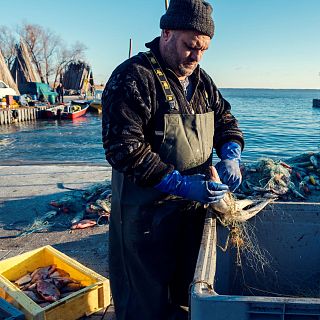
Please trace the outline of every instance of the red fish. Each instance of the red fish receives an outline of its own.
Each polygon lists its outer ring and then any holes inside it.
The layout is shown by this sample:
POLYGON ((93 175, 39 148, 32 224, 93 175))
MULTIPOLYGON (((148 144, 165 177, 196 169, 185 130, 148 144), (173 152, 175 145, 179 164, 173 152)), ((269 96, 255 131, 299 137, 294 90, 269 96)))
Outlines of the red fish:
POLYGON ((71 228, 72 230, 77 229, 82 229, 94 226, 95 224, 96 226, 96 221, 92 220, 84 219, 72 225, 71 228))
POLYGON ((60 292, 56 287, 55 285, 47 281, 43 280, 39 280, 37 283, 37 291, 41 297, 45 300, 50 302, 54 302, 58 300, 60 297, 60 292))
POLYGON ((70 277, 70 274, 64 270, 60 269, 61 268, 56 268, 54 272, 51 275, 51 277, 70 277))
POLYGON ((56 265, 50 265, 48 266, 39 268, 32 272, 31 276, 33 284, 34 283, 38 281, 38 280, 42 280, 47 279, 50 275, 50 274, 54 272, 56 268, 56 265))
POLYGON ((55 277, 51 280, 53 280, 53 284, 59 289, 60 289, 66 285, 70 283, 79 283, 71 278, 67 277, 55 277))

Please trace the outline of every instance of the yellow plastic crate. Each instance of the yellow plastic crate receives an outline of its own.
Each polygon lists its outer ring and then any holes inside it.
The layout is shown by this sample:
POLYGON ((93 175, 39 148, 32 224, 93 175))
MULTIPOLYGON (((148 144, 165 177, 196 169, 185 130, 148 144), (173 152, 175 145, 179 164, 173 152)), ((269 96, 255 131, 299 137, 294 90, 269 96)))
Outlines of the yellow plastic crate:
POLYGON ((89 315, 106 307, 110 304, 110 287, 108 279, 98 274, 50 246, 46 246, 2 261, 0 261, 0 297, 5 299, 22 311, 25 315, 27 320, 74 320, 86 315, 89 315), (38 305, 14 285, 11 281, 15 281, 25 274, 38 268, 46 266, 51 264, 55 264, 60 268, 68 272, 71 277, 81 282, 85 288, 75 292, 66 297, 43 308, 38 305))

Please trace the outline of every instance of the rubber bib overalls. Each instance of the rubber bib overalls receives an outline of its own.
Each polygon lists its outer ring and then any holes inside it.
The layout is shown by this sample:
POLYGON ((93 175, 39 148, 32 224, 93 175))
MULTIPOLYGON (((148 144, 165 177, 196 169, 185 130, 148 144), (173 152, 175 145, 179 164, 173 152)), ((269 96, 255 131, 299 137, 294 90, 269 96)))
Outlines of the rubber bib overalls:
MULTIPOLYGON (((110 221, 110 242, 109 261, 111 288, 116 310, 117 320, 155 320, 178 319, 169 315, 173 313, 173 305, 188 305, 188 286, 192 281, 201 239, 205 210, 202 206, 194 206, 192 201, 179 200, 162 201, 167 195, 160 192, 153 188, 142 188, 129 181, 123 174, 113 170, 112 177, 112 211, 110 221)), ((162 161, 173 164, 181 173, 203 172, 209 164, 212 152, 214 128, 214 115, 211 111, 203 114, 184 114, 170 113, 164 115, 164 126, 163 139, 159 152, 162 161)))

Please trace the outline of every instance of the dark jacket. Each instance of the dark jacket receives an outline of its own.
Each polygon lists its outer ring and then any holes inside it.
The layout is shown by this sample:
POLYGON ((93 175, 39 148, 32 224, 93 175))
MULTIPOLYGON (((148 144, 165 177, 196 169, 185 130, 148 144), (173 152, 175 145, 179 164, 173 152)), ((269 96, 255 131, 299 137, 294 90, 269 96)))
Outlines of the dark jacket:
POLYGON ((63 86, 58 85, 56 88, 56 92, 60 95, 63 95, 64 91, 64 90, 63 86))
MULTIPOLYGON (((105 87, 102 97, 103 116, 102 125, 102 138, 107 160, 114 169, 125 174, 130 180, 141 186, 153 186, 161 181, 162 177, 174 169, 172 165, 162 162, 157 152, 161 142, 155 132, 162 130, 163 113, 168 112, 168 104, 159 81, 156 77, 149 62, 142 52, 121 64, 115 69, 105 87)), ((243 148, 244 142, 242 133, 238 126, 237 121, 230 112, 231 106, 222 96, 210 77, 199 66, 190 77, 195 91, 190 103, 186 100, 182 86, 174 73, 165 66, 159 51, 159 37, 145 45, 152 50, 166 75, 179 106, 180 113, 189 113, 192 108, 198 113, 203 113, 213 110, 215 117, 215 127, 214 146, 218 155, 221 147, 226 141, 237 141, 243 148)))

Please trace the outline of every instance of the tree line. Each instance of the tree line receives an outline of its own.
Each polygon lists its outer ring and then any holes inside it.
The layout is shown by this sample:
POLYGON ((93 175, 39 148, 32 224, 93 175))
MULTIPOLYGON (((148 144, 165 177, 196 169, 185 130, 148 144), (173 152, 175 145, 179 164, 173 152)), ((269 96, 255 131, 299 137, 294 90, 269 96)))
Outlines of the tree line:
POLYGON ((56 34, 52 30, 43 28, 42 26, 36 24, 24 23, 14 30, 4 25, 0 26, 0 49, 10 70, 11 70, 13 64, 16 56, 16 47, 21 40, 26 44, 33 64, 43 83, 47 83, 52 82, 54 87, 68 65, 73 62, 84 60, 84 53, 87 48, 82 42, 75 42, 74 44, 68 45, 56 34))

